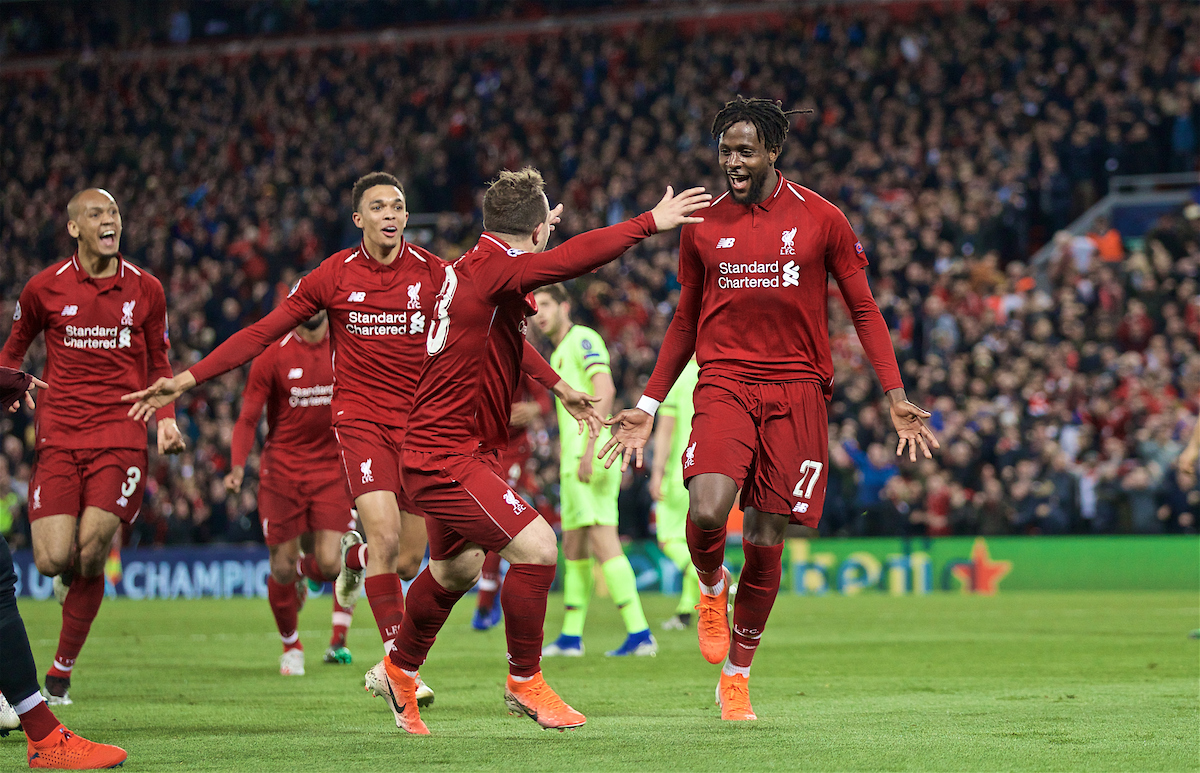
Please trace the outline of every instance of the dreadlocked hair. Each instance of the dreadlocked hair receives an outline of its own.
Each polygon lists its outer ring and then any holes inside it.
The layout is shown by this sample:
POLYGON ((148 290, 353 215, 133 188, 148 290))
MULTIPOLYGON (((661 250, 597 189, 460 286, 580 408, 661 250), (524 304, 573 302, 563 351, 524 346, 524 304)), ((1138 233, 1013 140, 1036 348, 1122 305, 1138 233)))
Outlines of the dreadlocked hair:
POLYGON ((733 124, 741 122, 752 123, 767 150, 772 151, 781 149, 790 127, 789 115, 815 112, 810 108, 785 111, 782 107, 782 102, 759 98, 746 99, 739 94, 735 99, 727 102, 715 117, 711 131, 713 139, 718 139, 733 124))

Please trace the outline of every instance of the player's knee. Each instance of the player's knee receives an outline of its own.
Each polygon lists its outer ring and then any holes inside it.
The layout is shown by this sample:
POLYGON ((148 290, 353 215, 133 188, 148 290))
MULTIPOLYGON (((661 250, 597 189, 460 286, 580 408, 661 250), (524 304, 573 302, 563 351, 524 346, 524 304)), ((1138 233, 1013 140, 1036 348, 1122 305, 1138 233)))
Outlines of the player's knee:
POLYGON ((711 530, 723 527, 726 523, 729 512, 728 508, 724 508, 718 503, 709 500, 694 502, 689 509, 689 518, 699 529, 711 530))
POLYGON ((60 555, 43 552, 34 551, 34 562, 39 572, 44 576, 49 577, 53 577, 63 573, 67 568, 69 564, 69 553, 60 555))
POLYGON ((415 554, 403 554, 398 557, 396 561, 396 573, 405 581, 411 580, 416 577, 420 570, 424 557, 423 553, 419 555, 415 554))
POLYGON ((340 572, 341 568, 340 555, 332 557, 318 557, 318 570, 327 578, 335 578, 340 572))

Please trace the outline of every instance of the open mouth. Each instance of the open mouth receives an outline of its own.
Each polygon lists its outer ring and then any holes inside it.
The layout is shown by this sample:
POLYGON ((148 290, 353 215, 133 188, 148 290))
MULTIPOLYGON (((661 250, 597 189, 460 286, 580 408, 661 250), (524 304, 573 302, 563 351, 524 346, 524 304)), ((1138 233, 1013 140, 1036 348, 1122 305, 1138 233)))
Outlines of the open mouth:
POLYGON ((105 229, 100 232, 99 237, 99 241, 102 246, 110 248, 116 246, 116 234, 115 229, 105 229))
POLYGON ((399 233, 399 229, 395 226, 386 226, 381 229, 382 234, 387 237, 395 237, 399 233))
POLYGON ((730 173, 727 177, 729 181, 731 189, 736 192, 743 192, 748 189, 750 182, 750 177, 747 175, 734 174, 730 173))

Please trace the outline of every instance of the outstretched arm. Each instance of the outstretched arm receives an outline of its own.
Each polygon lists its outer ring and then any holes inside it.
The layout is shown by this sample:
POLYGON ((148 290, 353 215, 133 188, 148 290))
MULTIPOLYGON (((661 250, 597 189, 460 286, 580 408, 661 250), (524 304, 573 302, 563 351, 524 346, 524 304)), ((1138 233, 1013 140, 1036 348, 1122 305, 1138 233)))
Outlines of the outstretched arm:
POLYGON ((915 462, 918 446, 925 458, 933 458, 930 448, 937 449, 941 446, 936 437, 924 420, 932 415, 907 400, 888 329, 871 291, 864 268, 835 279, 848 306, 859 338, 888 398, 892 420, 899 437, 896 455, 902 455, 907 445, 910 460, 915 462))

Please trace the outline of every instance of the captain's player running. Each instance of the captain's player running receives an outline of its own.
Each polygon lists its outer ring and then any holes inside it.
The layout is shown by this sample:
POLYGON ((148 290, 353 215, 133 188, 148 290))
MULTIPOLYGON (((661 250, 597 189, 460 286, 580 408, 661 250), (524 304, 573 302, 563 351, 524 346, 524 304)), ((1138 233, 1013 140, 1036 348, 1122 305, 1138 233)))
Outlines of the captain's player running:
POLYGON ((403 453, 404 486, 427 517, 431 562, 410 587, 409 611, 386 666, 389 696, 398 724, 410 733, 428 734, 414 699, 417 672, 456 601, 477 581, 486 549, 497 552, 511 564, 501 598, 505 624, 509 670, 504 697, 510 710, 528 715, 544 728, 566 729, 582 725, 586 718, 559 698, 542 677, 540 661, 546 603, 557 560, 557 540, 549 524, 505 482, 497 454, 507 443, 510 408, 520 371, 527 319, 537 310, 530 293, 538 287, 578 276, 611 260, 642 239, 685 222, 709 197, 697 188, 673 197, 670 188, 656 209, 617 225, 583 234, 543 254, 561 208, 549 209, 539 172, 527 168, 520 172, 503 171, 485 194, 483 204, 484 233, 475 247, 455 263, 431 268, 430 278, 439 284, 436 316, 432 321, 403 453))
MULTIPOLYGON (((269 603, 283 644, 279 673, 294 676, 305 674, 305 655, 296 625, 303 598, 307 595, 306 579, 319 584, 337 579, 341 568, 341 541, 344 534, 354 528, 354 513, 333 430, 331 405, 334 382, 329 346, 327 314, 323 309, 254 359, 243 394, 241 412, 234 427, 231 445, 231 470, 225 479, 226 489, 235 494, 241 490, 247 458, 253 446, 264 405, 267 410, 268 431, 259 465, 258 507, 264 538, 270 553, 270 574, 267 581, 269 603), (301 535, 312 539, 312 549, 301 556, 301 535)), ((351 663, 352 656, 345 643, 354 608, 341 606, 334 593, 331 640, 323 658, 325 663, 351 663)))
POLYGON ((815 528, 822 512, 827 476, 827 401, 832 395, 834 377, 828 327, 828 275, 832 275, 849 309, 861 343, 882 384, 899 437, 897 455, 907 449, 915 462, 918 447, 927 458, 938 442, 923 420, 930 415, 907 400, 888 330, 868 285, 865 253, 842 212, 814 192, 782 177, 774 167, 789 129, 789 117, 775 101, 737 98, 720 109, 712 126, 720 167, 730 188, 703 211, 704 223, 682 229, 679 264, 680 298, 654 370, 636 409, 624 410, 612 420, 614 437, 602 451, 610 464, 621 455, 625 467, 634 455, 639 465, 655 412, 694 352, 700 368, 690 442, 683 453, 682 470, 689 491, 688 545, 700 582, 698 637, 702 654, 710 663, 724 663, 716 693, 725 720, 756 720, 747 692, 750 667, 779 587, 784 533, 790 520, 815 528), (732 650, 727 608, 730 578, 723 566, 727 518, 739 490, 745 515, 743 537, 745 564, 739 580, 733 616, 732 650))
MULTIPOLYGON (((620 611, 627 632, 623 645, 606 653, 610 656, 651 656, 657 653, 657 644, 649 629, 637 589, 636 576, 622 546, 617 530, 621 472, 617 467, 605 467, 595 460, 595 449, 609 440, 607 428, 597 438, 575 434, 571 417, 560 407, 560 492, 563 551, 567 560, 563 588, 565 612, 560 637, 543 648, 543 656, 581 656, 584 652, 582 635, 594 582, 594 566, 600 566, 612 599, 620 611)), ((602 417, 611 415, 615 393, 607 347, 597 331, 572 321, 570 300, 562 285, 554 285, 537 290, 534 295, 537 306, 535 325, 556 345, 550 363, 571 385, 598 397, 596 408, 602 417)))
MULTIPOLYGON (((39 400, 35 414, 36 458, 29 490, 29 512, 34 560, 40 574, 52 577, 63 604, 63 623, 55 657, 44 683, 51 705, 68 705, 73 669, 104 596, 103 568, 119 526, 134 522, 141 506, 147 475, 147 434, 144 422, 130 418, 120 396, 152 379, 170 375, 166 301, 161 283, 147 271, 126 261, 119 252, 123 221, 116 201, 106 190, 88 189, 76 194, 68 204, 66 228, 78 247, 75 254, 36 274, 23 289, 16 307, 11 334, 0 353, 0 365, 19 370, 30 345, 39 333, 44 333, 46 356, 43 378, 54 386, 39 400)), ((158 453, 177 453, 185 447, 170 406, 156 411, 158 453)))

